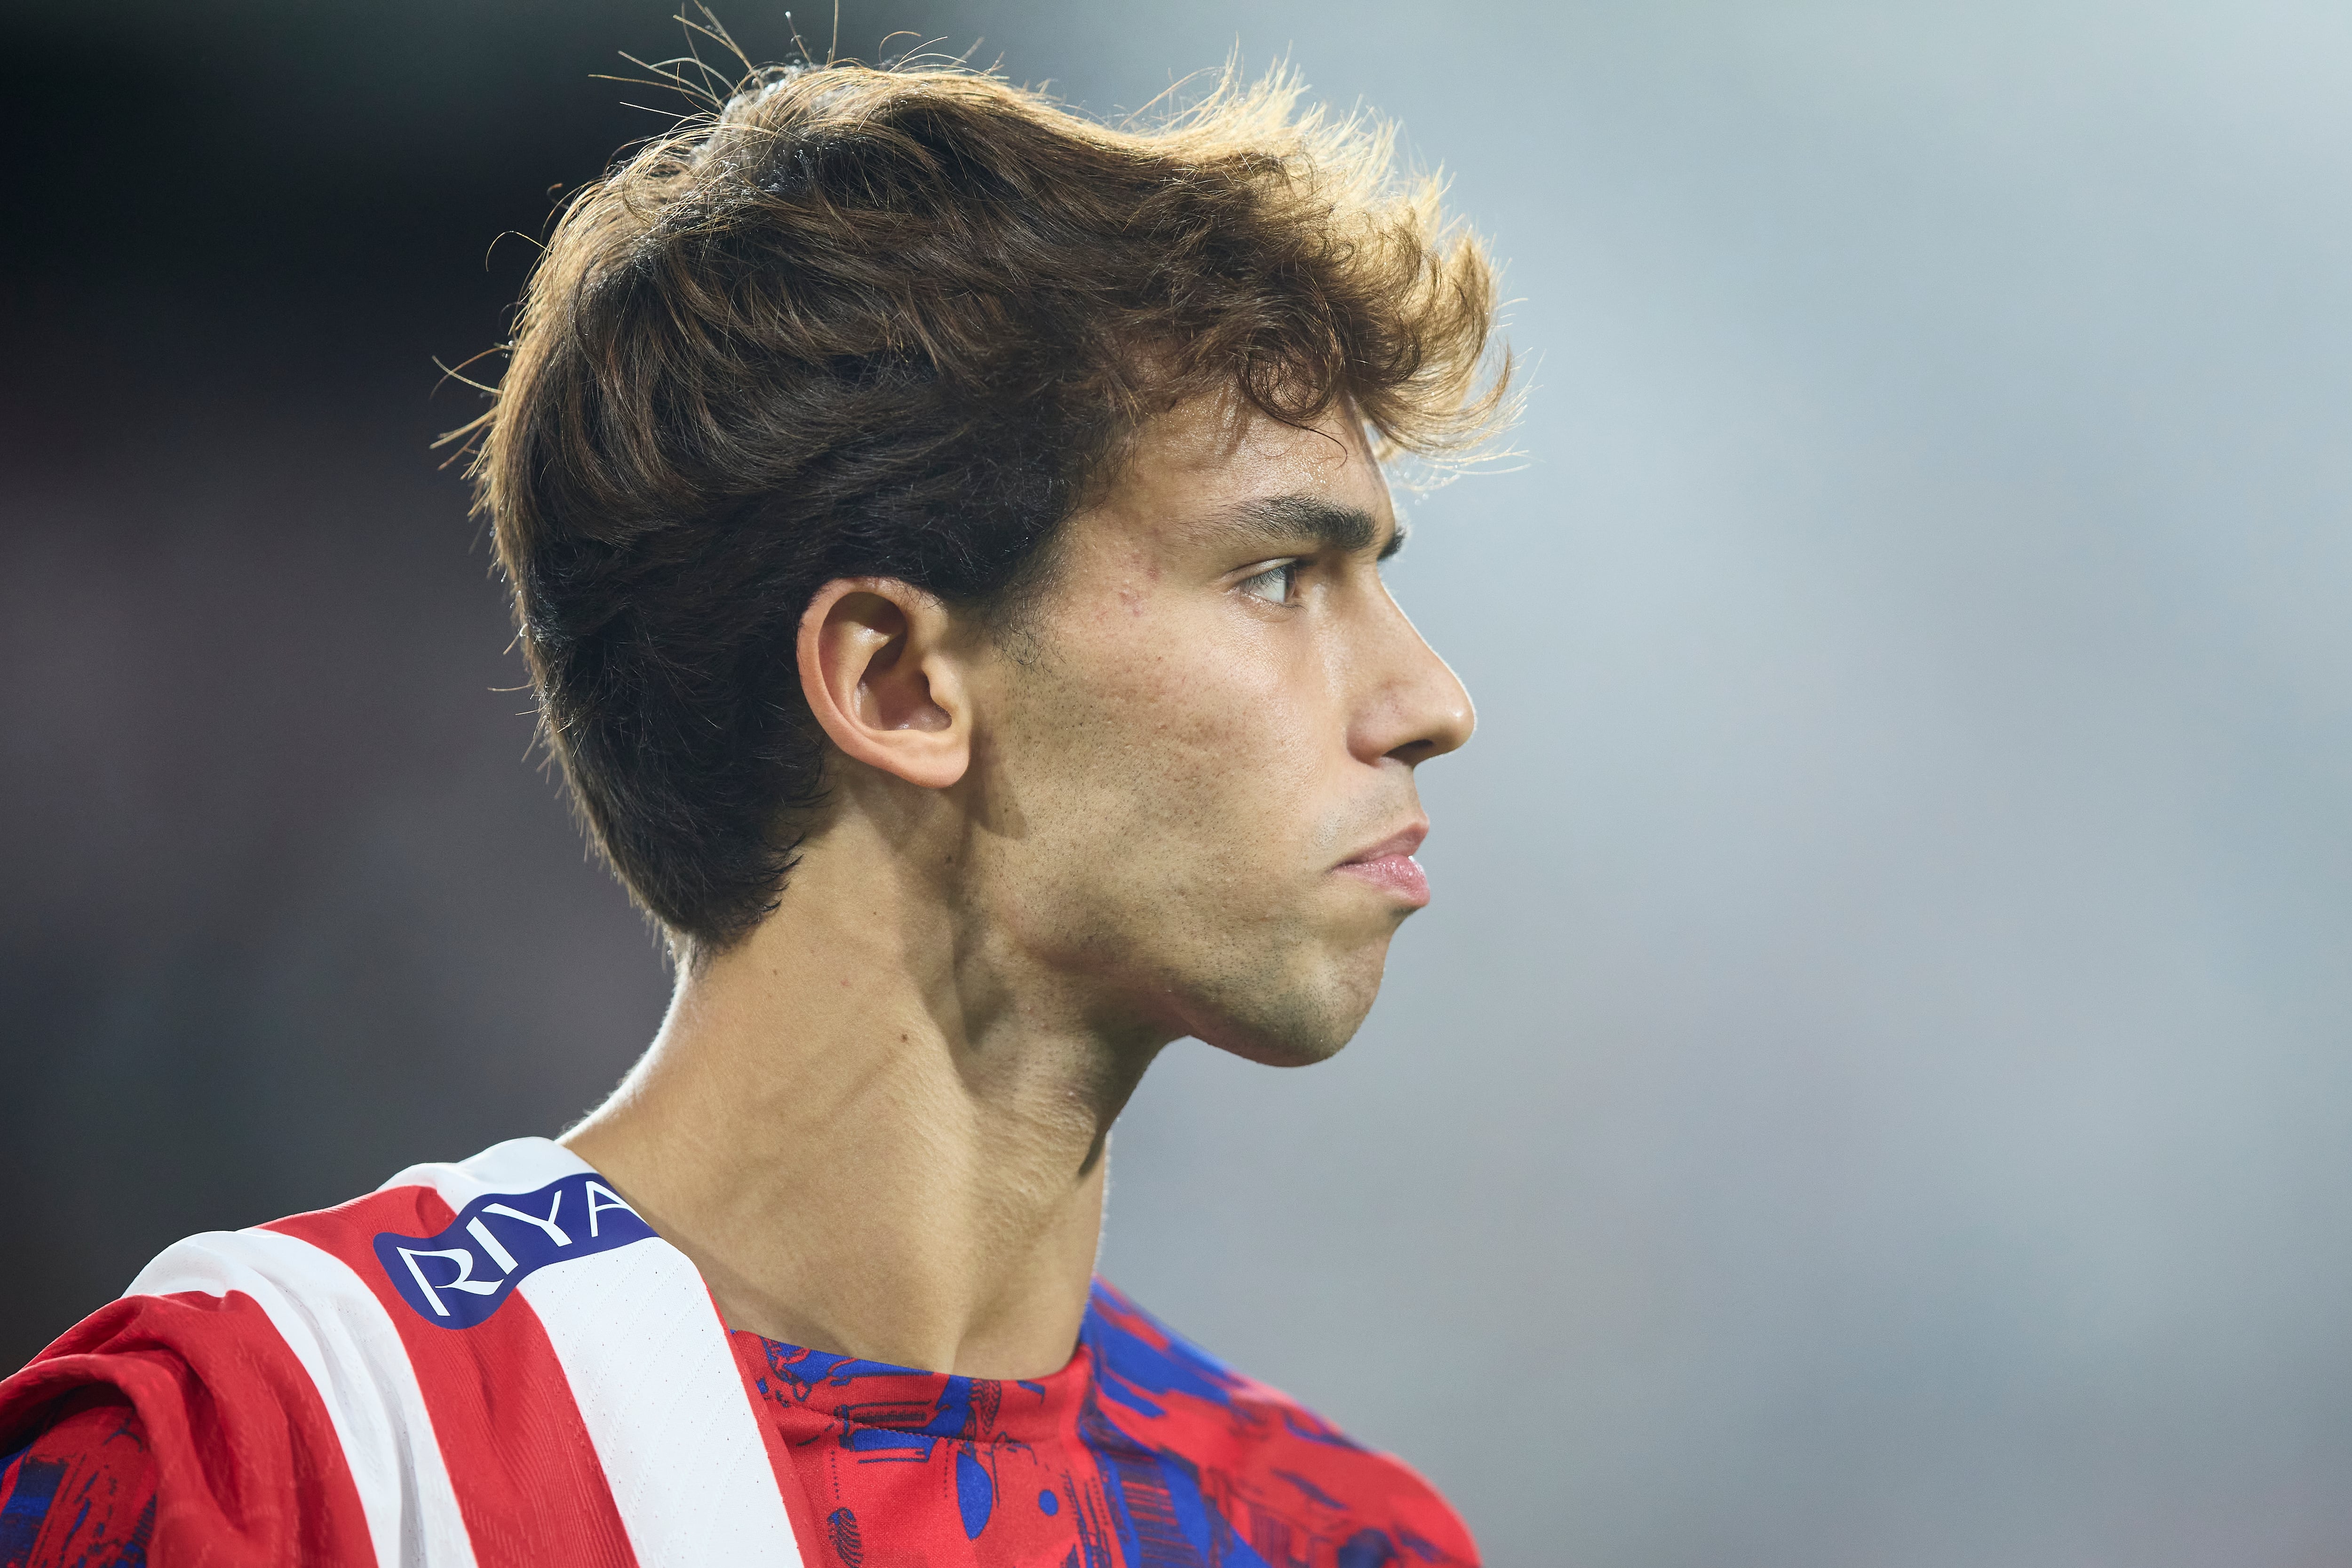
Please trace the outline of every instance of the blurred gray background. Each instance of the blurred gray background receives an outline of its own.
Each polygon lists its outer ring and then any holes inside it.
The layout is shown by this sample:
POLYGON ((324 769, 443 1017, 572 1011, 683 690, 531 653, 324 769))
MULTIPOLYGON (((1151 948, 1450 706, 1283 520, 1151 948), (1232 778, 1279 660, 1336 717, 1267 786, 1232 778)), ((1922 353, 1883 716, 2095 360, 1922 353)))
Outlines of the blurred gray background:
MULTIPOLYGON (((1424 772, 1435 904, 1402 934, 1371 1024, 1339 1061, 1285 1075, 1177 1047, 1118 1132, 1105 1270, 1185 1331, 1422 1468, 1458 1501, 1496 1563, 1606 1568, 2312 1565, 2352 1563, 2352 9, 2312 3, 1234 5, 852 4, 840 13, 845 54, 905 26, 1109 113, 1226 56, 1294 61, 1326 99, 1391 113, 1510 263, 1511 331, 1536 388, 1520 466, 1420 498, 1397 592, 1481 701, 1477 742, 1424 772)), ((7 133, 0 479, 0 1363, 25 1358, 175 1236, 340 1200, 407 1163, 563 1124, 603 1093, 651 1031, 666 990, 653 944, 581 848, 539 771, 484 542, 425 443, 478 405, 432 369, 491 344, 520 279, 549 195, 661 121, 592 75, 677 45, 661 3, 256 4, 12 6, 0 28, 7 133)), ((786 51, 780 9, 737 3, 722 12, 755 54, 786 51)))

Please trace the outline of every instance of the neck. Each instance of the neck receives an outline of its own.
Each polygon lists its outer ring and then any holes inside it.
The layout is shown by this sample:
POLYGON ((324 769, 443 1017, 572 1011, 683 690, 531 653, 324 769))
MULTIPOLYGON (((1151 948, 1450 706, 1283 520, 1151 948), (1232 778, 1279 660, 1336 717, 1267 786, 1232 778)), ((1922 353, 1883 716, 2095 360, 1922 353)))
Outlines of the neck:
POLYGON ((957 908, 953 890, 909 876, 909 865, 955 858, 910 855, 853 816, 807 847, 776 912, 740 944, 685 970, 654 1046, 609 1102, 563 1139, 698 1267, 730 1327, 809 1347, 908 1366, 995 1378, 1042 1377, 1072 1354, 1085 1310, 1102 1218, 1108 1129, 1163 1039, 1088 1026, 1082 1001, 1028 973, 957 908))

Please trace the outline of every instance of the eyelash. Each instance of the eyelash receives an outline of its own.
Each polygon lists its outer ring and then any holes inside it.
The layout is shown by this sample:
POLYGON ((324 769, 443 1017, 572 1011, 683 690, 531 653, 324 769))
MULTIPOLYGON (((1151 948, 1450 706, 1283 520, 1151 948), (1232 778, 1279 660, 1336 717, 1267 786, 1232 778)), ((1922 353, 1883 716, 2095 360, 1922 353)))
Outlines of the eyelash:
POLYGON ((1254 594, 1270 603, 1289 605, 1297 595, 1297 580, 1303 570, 1304 563, 1297 558, 1276 563, 1242 581, 1236 585, 1245 591, 1269 578, 1281 577, 1283 591, 1277 598, 1254 594))

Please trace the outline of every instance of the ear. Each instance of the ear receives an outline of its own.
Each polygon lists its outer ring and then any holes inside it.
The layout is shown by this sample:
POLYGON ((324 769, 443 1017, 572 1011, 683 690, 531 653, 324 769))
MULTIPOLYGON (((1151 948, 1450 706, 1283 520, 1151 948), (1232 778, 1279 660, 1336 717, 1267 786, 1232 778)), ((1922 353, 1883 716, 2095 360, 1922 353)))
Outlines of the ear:
POLYGON ((891 578, 858 578, 830 581, 814 595, 800 623, 796 652, 803 691, 816 721, 845 755, 924 788, 943 789, 958 782, 969 768, 971 748, 971 713, 961 668, 948 646, 953 625, 950 611, 936 596, 891 578))

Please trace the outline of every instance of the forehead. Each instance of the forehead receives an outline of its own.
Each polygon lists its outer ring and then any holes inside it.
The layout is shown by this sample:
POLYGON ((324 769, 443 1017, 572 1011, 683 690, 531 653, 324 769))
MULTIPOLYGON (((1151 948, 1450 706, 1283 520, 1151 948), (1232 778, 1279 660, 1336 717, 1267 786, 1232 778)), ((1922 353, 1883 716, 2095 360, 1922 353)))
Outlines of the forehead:
POLYGON ((1391 512, 1387 486, 1359 421, 1342 407, 1307 427, 1285 425, 1228 397, 1189 402, 1152 419, 1131 436, 1110 486, 1072 521, 1090 521, 1116 531, 1134 542, 1176 549, 1210 542, 1255 504, 1280 499, 1310 499, 1370 514, 1387 531, 1391 512))

